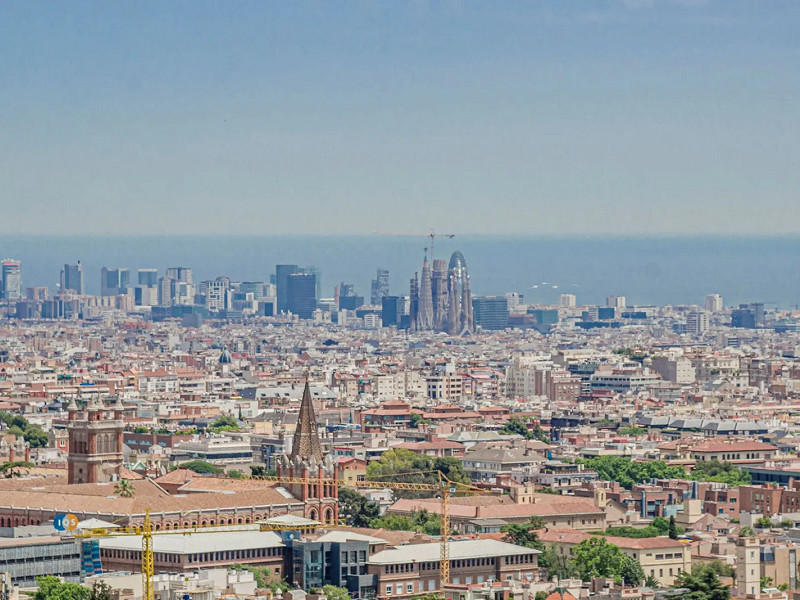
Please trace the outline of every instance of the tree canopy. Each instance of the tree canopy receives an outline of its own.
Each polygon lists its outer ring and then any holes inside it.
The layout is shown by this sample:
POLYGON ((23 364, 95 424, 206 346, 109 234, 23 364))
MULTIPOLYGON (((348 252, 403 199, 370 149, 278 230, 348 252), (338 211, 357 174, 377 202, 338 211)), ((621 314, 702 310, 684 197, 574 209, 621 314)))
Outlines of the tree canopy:
POLYGON ((179 465, 180 468, 185 468, 199 474, 216 474, 221 473, 225 470, 209 462, 201 460, 192 460, 179 465))
POLYGON ((208 429, 213 432, 228 431, 235 431, 241 429, 239 422, 234 417, 227 415, 220 415, 209 425, 208 429))
POLYGON ((350 600, 350 594, 347 588, 330 585, 325 585, 322 587, 322 591, 329 600, 350 600))
POLYGON ((46 447, 48 443, 48 435, 38 426, 30 423, 22 416, 4 411, 0 411, 0 420, 7 425, 9 433, 22 437, 30 444, 31 448, 39 448, 46 447))
POLYGON ((500 434, 511 435, 519 435, 528 440, 535 439, 547 443, 550 441, 548 436, 538 424, 534 426, 534 428, 529 430, 523 421, 517 418, 511 418, 500 430, 500 434))
POLYGON ((1 465, 0 466, 0 473, 4 474, 6 478, 12 478, 20 475, 22 471, 26 471, 35 467, 35 464, 31 462, 22 460, 24 461, 19 461, 7 462, 1 465))
POLYGON ((541 518, 535 517, 528 522, 521 524, 511 523, 504 526, 501 531, 505 534, 505 541, 518 545, 536 549, 542 551, 544 547, 543 543, 539 540, 537 530, 542 529, 543 525, 541 518))
POLYGON ((346 525, 354 527, 370 527, 371 522, 380 516, 380 507, 376 502, 369 500, 363 495, 357 491, 350 488, 340 487, 338 496, 340 515, 345 519, 346 525))
POLYGON ((608 543, 603 537, 593 537, 584 540, 574 548, 573 557, 573 565, 578 576, 584 581, 588 581, 595 577, 608 577, 619 583, 623 581, 637 585, 646 578, 640 564, 634 558, 627 556, 618 546, 608 543))
POLYGON ((723 462, 715 459, 708 461, 698 461, 689 475, 690 479, 698 481, 721 482, 732 486, 747 485, 751 483, 751 476, 749 472, 728 462, 723 462))
POLYGON ((677 589, 688 590, 672 597, 684 600, 730 600, 731 594, 729 586, 723 586, 715 569, 711 568, 698 569, 694 568, 690 571, 685 571, 678 576, 673 587, 677 589))
POLYGON ((681 466, 669 466, 666 462, 661 460, 641 462, 634 461, 629 458, 614 456, 603 456, 584 460, 583 463, 587 469, 596 471, 600 480, 609 481, 618 481, 625 489, 631 489, 634 485, 648 481, 654 478, 686 478, 686 471, 681 466))
POLYGON ((420 531, 430 536, 440 535, 441 531, 441 520, 439 516, 432 514, 425 510, 420 511, 414 511, 411 516, 399 515, 388 515, 374 519, 370 522, 370 527, 377 529, 380 528, 391 530, 406 531, 420 531))
POLYGON ((645 435, 647 433, 647 429, 642 427, 632 426, 627 426, 623 427, 620 427, 617 431, 618 434, 623 436, 630 437, 637 437, 645 435))
POLYGON ((33 600, 90 600, 90 590, 76 583, 64 583, 59 577, 49 575, 36 578, 38 588, 33 596, 33 600))
MULTIPOLYGON (((391 449, 381 455, 380 459, 370 462, 367 467, 367 479, 373 481, 391 481, 438 484, 438 478, 436 471, 441 471, 449 480, 459 483, 469 484, 470 480, 463 471, 462 464, 458 459, 449 457, 432 457, 420 454, 404 449, 391 449)), ((395 494, 399 497, 409 498, 430 496, 431 492, 420 492, 395 490, 395 494)))
POLYGON ((646 538, 664 536, 669 536, 675 539, 680 535, 684 533, 684 529, 676 524, 674 518, 667 519, 663 517, 655 517, 651 523, 647 527, 639 528, 628 526, 609 527, 605 530, 604 534, 609 536, 635 538, 646 538))

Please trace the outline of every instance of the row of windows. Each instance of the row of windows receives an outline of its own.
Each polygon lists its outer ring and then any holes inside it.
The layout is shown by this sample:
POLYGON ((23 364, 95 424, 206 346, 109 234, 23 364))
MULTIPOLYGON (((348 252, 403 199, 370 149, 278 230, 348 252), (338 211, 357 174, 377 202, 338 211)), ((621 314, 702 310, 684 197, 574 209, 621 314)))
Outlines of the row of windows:
POLYGON ((282 556, 283 548, 262 548, 211 553, 193 554, 189 555, 189 563, 202 562, 219 561, 235 559, 245 559, 271 557, 275 557, 282 556))
MULTIPOLYGON (((190 563, 233 560, 238 559, 246 559, 272 557, 278 557, 282 556, 283 548, 277 547, 273 548, 258 548, 254 549, 192 554, 188 555, 188 562, 190 563)), ((127 560, 140 560, 141 556, 141 551, 119 550, 110 549, 103 552, 106 557, 127 560)), ((168 563, 180 563, 180 555, 168 553, 155 553, 154 558, 157 562, 168 563)))
MULTIPOLYGON (((494 566, 497 558, 491 557, 480 558, 451 560, 451 568, 456 569, 483 566, 494 566)), ((410 573, 414 572, 414 563, 386 565, 383 570, 384 573, 410 573)), ((532 563, 535 555, 529 554, 528 555, 512 556, 506 557, 506 564, 519 564, 532 563)), ((439 562, 428 561, 419 563, 420 571, 434 570, 438 570, 440 566, 439 562)))
POLYGON ((350 563, 362 562, 366 562, 366 553, 365 549, 360 551, 349 551, 349 562, 348 559, 348 551, 341 551, 341 562, 343 563, 352 562, 350 563))
MULTIPOLYGON (((672 568, 668 568, 668 575, 673 576, 674 574, 681 575, 682 570, 679 566, 675 571, 677 572, 674 573, 672 568)), ((664 577, 664 568, 659 568, 658 571, 658 577, 664 577)), ((650 569, 650 575, 656 577, 655 569, 650 569)))
POLYGON ((530 554, 520 555, 506 557, 506 564, 525 564, 532 563, 534 559, 534 555, 530 554))

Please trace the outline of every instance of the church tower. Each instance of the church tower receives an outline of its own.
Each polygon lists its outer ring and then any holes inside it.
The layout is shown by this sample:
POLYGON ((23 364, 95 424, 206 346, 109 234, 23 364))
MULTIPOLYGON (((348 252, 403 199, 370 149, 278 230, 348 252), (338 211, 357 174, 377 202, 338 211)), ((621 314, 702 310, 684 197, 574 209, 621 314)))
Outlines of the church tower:
POLYGON ((286 486, 293 495, 305 503, 305 517, 326 524, 334 524, 338 522, 338 496, 337 475, 334 463, 330 455, 324 457, 318 433, 317 424, 308 381, 306 381, 290 454, 281 456, 277 465, 277 476, 305 479, 310 481, 293 483, 286 486), (330 480, 325 482, 315 481, 321 479, 330 480))
POLYGON ((118 480, 123 461, 123 406, 119 397, 112 408, 107 408, 98 398, 93 398, 87 405, 84 412, 80 412, 74 398, 67 407, 69 419, 67 428, 69 437, 68 472, 68 484, 108 482, 118 480))

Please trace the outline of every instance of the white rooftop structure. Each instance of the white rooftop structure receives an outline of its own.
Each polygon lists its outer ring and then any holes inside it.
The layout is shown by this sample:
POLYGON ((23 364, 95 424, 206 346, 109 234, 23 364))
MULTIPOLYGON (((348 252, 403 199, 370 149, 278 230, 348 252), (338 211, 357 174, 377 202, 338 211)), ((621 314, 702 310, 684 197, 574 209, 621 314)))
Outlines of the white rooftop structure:
MULTIPOLYGON (((153 535, 153 551, 163 553, 185 555, 200 552, 212 552, 261 548, 282 547, 284 543, 279 534, 269 531, 261 531, 257 529, 232 531, 201 531, 188 533, 153 535)), ((106 549, 131 550, 140 551, 142 547, 142 536, 104 537, 99 540, 100 547, 106 549)))
MULTIPOLYGON (((541 551, 496 540, 481 539, 483 540, 461 540, 449 542, 449 556, 451 560, 504 556, 511 556, 531 554, 539 554, 541 551)), ((370 557, 367 563, 379 565, 409 562, 426 562, 439 560, 441 546, 438 542, 425 544, 412 544, 396 547, 379 552, 370 557)))
POLYGON ((362 541, 374 544, 387 543, 387 541, 382 539, 353 532, 333 530, 319 537, 316 541, 321 542, 333 542, 362 541))

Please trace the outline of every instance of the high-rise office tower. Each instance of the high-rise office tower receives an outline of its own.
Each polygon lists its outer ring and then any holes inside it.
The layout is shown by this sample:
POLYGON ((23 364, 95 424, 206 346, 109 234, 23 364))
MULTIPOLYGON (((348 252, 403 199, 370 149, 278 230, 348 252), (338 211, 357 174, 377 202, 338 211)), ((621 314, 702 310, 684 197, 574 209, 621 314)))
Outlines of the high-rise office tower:
POLYGON ((626 308, 626 296, 617 296, 613 295, 607 297, 606 302, 606 306, 612 308, 618 309, 622 309, 626 308))
POLYGON ((176 282, 172 277, 165 276, 158 279, 158 285, 157 300, 158 306, 167 307, 173 305, 176 294, 176 282))
POLYGON ((713 313, 720 312, 723 308, 723 300, 720 294, 710 294, 705 296, 705 310, 713 313))
POLYGON ((287 310, 303 319, 311 319, 317 307, 316 288, 316 275, 309 273, 292 273, 287 277, 286 292, 286 298, 287 310))
POLYGON ((22 299, 21 261, 7 259, 2 262, 2 298, 8 302, 15 302, 22 299))
POLYGON ((158 284, 158 270, 154 268, 141 268, 137 270, 138 282, 139 286, 152 287, 156 287, 158 284))
POLYGON ((405 303, 404 298, 397 296, 392 296, 384 295, 381 299, 381 305, 382 309, 381 314, 382 327, 399 326, 402 318, 405 303))
POLYGON ((301 272, 299 265, 284 264, 276 265, 276 285, 277 309, 279 313, 288 311, 287 295, 288 291, 288 279, 290 275, 301 272))
POLYGON ((506 298, 503 296, 487 296, 485 297, 477 297, 473 299, 474 315, 474 322, 476 326, 486 330, 500 330, 505 329, 508 325, 508 307, 506 298))
POLYGON ((695 335, 702 335, 708 331, 709 327, 709 316, 707 312, 703 311, 691 311, 687 316, 687 325, 686 329, 688 334, 695 335))
POLYGON ((228 279, 224 277, 220 277, 214 280, 202 282, 205 292, 205 306, 209 312, 220 312, 231 308, 231 293, 228 279))
POLYGON ((351 283, 345 282, 341 282, 339 288, 339 297, 346 296, 354 296, 355 292, 354 285, 351 283))
POLYGON ((371 292, 370 301, 372 305, 381 305, 381 299, 389 294, 389 270, 378 268, 376 275, 376 279, 372 280, 371 285, 371 292))
POLYGON ((166 269, 166 276, 178 282, 193 284, 193 272, 191 268, 183 267, 171 267, 166 269))
POLYGON ((80 261, 75 265, 64 264, 64 268, 61 272, 61 292, 71 291, 81 295, 85 294, 84 285, 84 277, 82 265, 80 261))
POLYGON ((310 266, 306 267, 301 267, 301 272, 311 275, 315 276, 315 300, 319 301, 321 297, 321 284, 322 280, 321 271, 318 267, 310 266))
POLYGON ((576 295, 567 293, 559 295, 559 306, 563 308, 576 308, 576 295))
POLYGON ((115 296, 129 293, 130 281, 130 274, 127 268, 110 268, 103 267, 101 270, 101 296, 115 296))

